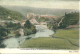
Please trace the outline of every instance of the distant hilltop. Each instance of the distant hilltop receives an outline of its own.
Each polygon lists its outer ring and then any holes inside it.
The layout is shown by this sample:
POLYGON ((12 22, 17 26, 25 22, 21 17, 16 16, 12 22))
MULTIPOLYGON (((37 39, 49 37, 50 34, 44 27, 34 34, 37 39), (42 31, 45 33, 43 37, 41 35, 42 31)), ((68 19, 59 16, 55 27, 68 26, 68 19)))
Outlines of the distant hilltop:
POLYGON ((70 12, 74 12, 79 10, 69 9, 55 9, 43 8, 38 8, 25 6, 2 6, 4 7, 11 10, 17 11, 21 13, 26 17, 26 14, 31 13, 33 13, 41 15, 41 14, 44 15, 49 15, 60 16, 64 16, 65 12, 69 13, 70 12))

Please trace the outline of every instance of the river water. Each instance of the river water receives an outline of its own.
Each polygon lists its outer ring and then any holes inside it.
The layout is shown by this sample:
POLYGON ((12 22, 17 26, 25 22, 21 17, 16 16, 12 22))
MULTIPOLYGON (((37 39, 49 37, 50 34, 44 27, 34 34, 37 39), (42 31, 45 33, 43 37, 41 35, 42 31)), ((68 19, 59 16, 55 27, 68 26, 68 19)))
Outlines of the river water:
MULTIPOLYGON (((15 48, 19 47, 19 45, 25 41, 26 38, 27 40, 28 36, 20 36, 19 38, 13 37, 6 39, 3 41, 3 44, 6 45, 6 48, 15 48)), ((43 25, 36 25, 37 32, 35 33, 37 34, 34 34, 28 35, 32 38, 45 37, 51 37, 49 36, 55 33, 53 31, 48 29, 47 26, 43 25)))

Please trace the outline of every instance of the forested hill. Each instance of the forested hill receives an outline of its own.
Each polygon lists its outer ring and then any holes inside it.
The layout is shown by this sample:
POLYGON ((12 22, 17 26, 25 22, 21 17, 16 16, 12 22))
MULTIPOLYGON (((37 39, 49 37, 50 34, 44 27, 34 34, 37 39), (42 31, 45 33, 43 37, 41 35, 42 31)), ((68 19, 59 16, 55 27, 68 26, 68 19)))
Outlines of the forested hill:
POLYGON ((20 20, 24 18, 24 17, 21 13, 7 9, 1 6, 0 7, 0 19, 5 20, 20 20))
POLYGON ((69 26, 70 25, 74 25, 79 24, 79 12, 74 12, 70 13, 65 14, 67 13, 65 13, 64 17, 61 23, 60 24, 60 28, 65 28, 69 26))

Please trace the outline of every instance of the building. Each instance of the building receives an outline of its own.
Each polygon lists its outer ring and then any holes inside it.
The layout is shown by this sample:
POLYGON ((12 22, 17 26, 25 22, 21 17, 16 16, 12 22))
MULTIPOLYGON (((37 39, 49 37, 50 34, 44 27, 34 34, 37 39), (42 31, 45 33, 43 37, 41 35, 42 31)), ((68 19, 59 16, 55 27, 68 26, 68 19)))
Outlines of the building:
POLYGON ((25 23, 25 21, 21 23, 22 28, 23 27, 25 23))
POLYGON ((44 18, 50 18, 48 19, 52 18, 57 19, 58 17, 57 16, 47 15, 40 15, 39 18, 43 17, 44 18))
POLYGON ((32 19, 29 21, 33 24, 40 24, 35 20, 37 19, 32 19))
POLYGON ((35 18, 35 14, 34 13, 30 13, 28 14, 27 15, 27 19, 34 18, 35 18))

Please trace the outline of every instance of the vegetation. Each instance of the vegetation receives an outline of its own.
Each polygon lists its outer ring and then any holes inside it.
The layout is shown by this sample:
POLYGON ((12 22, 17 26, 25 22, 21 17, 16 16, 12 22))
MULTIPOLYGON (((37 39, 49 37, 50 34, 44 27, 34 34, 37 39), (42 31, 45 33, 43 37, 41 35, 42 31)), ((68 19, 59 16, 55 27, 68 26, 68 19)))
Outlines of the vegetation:
POLYGON ((49 20, 49 22, 48 22, 48 28, 53 30, 56 31, 57 29, 63 29, 69 26, 69 25, 75 25, 79 23, 79 13, 78 12, 72 12, 72 13, 69 13, 67 14, 65 13, 65 16, 63 17, 63 21, 61 17, 56 20, 53 19, 49 20), (61 21, 60 25, 59 23, 61 21), (58 24, 59 24, 59 27, 58 24), (62 20, 62 21, 61 20, 62 20))
POLYGON ((35 26, 31 24, 29 20, 28 19, 24 25, 24 31, 25 35, 33 34, 36 33, 36 29, 35 26))
POLYGON ((10 32, 8 36, 20 36, 19 31, 17 31, 21 28, 21 24, 19 23, 18 23, 9 22, 4 24, 7 26, 5 26, 10 32))
POLYGON ((51 19, 47 24, 48 28, 54 31, 55 33, 57 29, 58 29, 57 22, 57 21, 53 19, 51 19))
POLYGON ((15 31, 14 34, 15 32, 15 37, 20 37, 22 35, 18 32, 20 31, 15 31))
POLYGON ((27 26, 28 29, 31 28, 31 24, 32 25, 29 20, 27 20, 24 25, 25 29, 27 26))
POLYGON ((20 20, 24 18, 24 16, 18 12, 9 10, 0 6, 0 19, 7 20, 20 20))
POLYGON ((70 25, 73 25, 78 24, 79 20, 79 13, 75 12, 76 13, 71 12, 73 13, 68 13, 67 15, 66 12, 64 18, 60 24, 59 28, 65 28, 70 25))
POLYGON ((13 30, 17 30, 17 29, 21 28, 21 27, 20 23, 16 23, 10 22, 8 23, 4 23, 6 24, 6 28, 13 30))
POLYGON ((32 39, 24 41, 24 42, 21 46, 21 48, 33 48, 46 49, 66 49, 64 50, 69 49, 77 49, 79 48, 71 44, 67 41, 62 39, 52 38, 34 38, 36 39, 32 39))
POLYGON ((79 28, 74 28, 70 29, 61 29, 57 30, 56 34, 54 34, 54 36, 59 37, 65 38, 69 38, 78 39, 79 37, 79 28))
POLYGON ((6 37, 8 35, 9 31, 4 27, 0 25, 0 47, 2 48, 6 46, 1 43, 3 41, 4 37, 6 37))
POLYGON ((4 28, 6 27, 0 26, 0 40, 2 40, 4 36, 5 38, 7 36, 9 32, 8 29, 4 28))
POLYGON ((51 37, 55 38, 58 38, 68 40, 74 44, 74 45, 79 46, 79 32, 78 28, 71 28, 73 29, 68 29, 64 30, 64 29, 57 30, 56 34, 55 34, 51 37))
POLYGON ((44 22, 49 21, 49 18, 41 17, 40 18, 38 17, 34 18, 39 22, 44 22))
MULTIPOLYGON (((39 22, 48 22, 48 25, 47 25, 49 29, 51 29, 55 31, 56 33, 50 37, 49 38, 45 37, 47 38, 35 38, 27 40, 26 40, 21 44, 21 48, 34 48, 49 49, 78 49, 79 47, 79 32, 78 28, 67 29, 63 29, 69 26, 70 25, 75 25, 79 23, 79 13, 74 12, 76 13, 71 12, 73 13, 71 13, 66 14, 65 12, 65 15, 61 23, 60 22, 60 26, 58 28, 58 24, 62 18, 59 18, 56 22, 56 20, 43 17, 40 18, 36 17, 35 19, 39 22)), ((2 44, 1 43, 5 37, 10 35, 11 37, 11 35, 14 36, 19 37, 20 36, 19 29, 21 28, 25 29, 24 30, 24 34, 25 36, 36 33, 36 29, 34 25, 29 22, 31 21, 28 20, 25 22, 24 27, 21 27, 21 24, 19 23, 12 22, 12 21, 18 20, 19 21, 24 18, 24 16, 18 12, 12 11, 7 9, 0 6, 0 20, 11 21, 11 22, 10 22, 5 23, 5 27, 4 25, 2 26, 0 26, 0 47, 6 47, 2 44), (13 35, 14 34, 16 35, 13 35)))
MULTIPOLYGON (((18 29, 19 31, 19 28, 22 28, 20 23, 14 22, 13 21, 17 20, 15 21, 20 21, 25 18, 24 17, 24 16, 18 12, 12 11, 7 9, 0 6, 0 18, 1 20, 5 20, 5 27, 10 31, 9 35, 13 34, 12 35, 14 34, 19 36, 20 35, 18 30, 17 32, 18 29), (12 22, 6 22, 7 20, 10 21, 12 22)), ((24 26, 24 30, 25 34, 31 34, 36 32, 35 26, 30 23, 29 20, 27 20, 25 25, 24 26)))
POLYGON ((74 29, 63 30, 61 29, 56 32, 57 33, 51 36, 54 38, 37 38, 26 40, 19 46, 22 48, 33 48, 46 49, 66 49, 64 50, 69 49, 73 50, 72 49, 74 50, 79 49, 79 32, 78 28, 72 28, 74 29))
MULTIPOLYGON (((7 9, 0 6, 0 20, 5 21, 2 23, 6 25, 3 25, 4 27, 10 31, 9 36, 15 36, 12 34, 18 35, 17 29, 18 31, 19 27, 20 29, 21 27, 20 23, 16 23, 19 21, 22 21, 20 20, 24 19, 24 17, 21 13, 7 9), (14 21, 15 21, 17 22, 13 22, 14 21), (11 22, 10 23, 10 21, 11 21, 11 22), (15 34, 15 32, 16 32, 16 33, 15 34)), ((8 36, 8 35, 7 34, 7 36, 8 36)))
POLYGON ((58 29, 58 24, 61 19, 60 17, 57 21, 53 19, 53 20, 51 20, 48 22, 48 26, 50 29, 54 30, 54 31, 57 30, 57 32, 54 35, 51 36, 52 38, 34 38, 34 39, 29 39, 29 40, 24 41, 24 43, 21 45, 21 48, 39 48, 39 49, 73 49, 74 51, 75 49, 79 49, 79 28, 63 29, 66 28, 67 26, 69 26, 69 25, 75 25, 78 24, 79 21, 79 13, 77 13, 75 12, 75 13, 69 13, 67 14, 65 13, 65 15, 62 21, 60 24, 59 28, 61 28, 61 29, 58 29), (57 29, 58 29, 58 30, 57 29))

